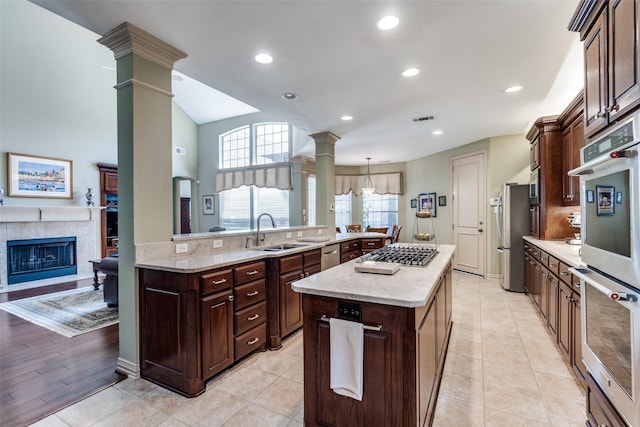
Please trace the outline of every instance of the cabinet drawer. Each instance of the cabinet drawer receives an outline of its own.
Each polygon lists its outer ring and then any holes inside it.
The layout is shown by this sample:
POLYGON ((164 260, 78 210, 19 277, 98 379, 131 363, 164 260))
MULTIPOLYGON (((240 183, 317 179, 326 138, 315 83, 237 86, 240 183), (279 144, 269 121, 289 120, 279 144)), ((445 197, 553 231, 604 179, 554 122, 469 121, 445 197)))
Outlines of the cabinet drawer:
POLYGON ((250 306, 235 313, 235 334, 237 335, 242 334, 265 322, 266 318, 266 303, 264 300, 263 302, 250 306))
POLYGON ((549 256, 546 252, 542 251, 544 250, 537 249, 539 253, 539 255, 538 259, 542 265, 547 266, 548 266, 549 256))
POLYGON ((201 275, 200 278, 201 291, 201 295, 206 295, 228 289, 232 286, 233 282, 233 277, 232 270, 231 269, 227 270, 223 270, 201 275))
POLYGON ((235 338, 235 356, 237 360, 252 352, 252 351, 265 348, 266 340, 266 324, 264 323, 254 328, 235 338))
POLYGON ((351 249, 351 242, 344 242, 340 244, 341 253, 348 253, 351 249))
POLYGON ((302 270, 302 265, 303 259, 301 254, 296 254, 292 255, 283 257, 278 260, 279 266, 279 270, 281 274, 284 273, 296 270, 302 270))
POLYGON ((354 240, 350 242, 350 249, 353 250, 359 250, 361 247, 361 241, 359 240, 354 240))
POLYGON ((572 276, 570 272, 568 271, 570 267, 566 264, 562 262, 559 263, 558 274, 559 278, 565 283, 570 286, 572 286, 572 276))
POLYGON ((262 261, 237 267, 234 269, 235 275, 236 285, 242 284, 260 279, 265 277, 266 273, 266 266, 264 261, 262 261))
POLYGON ((384 240, 380 239, 375 238, 377 239, 363 239, 361 243, 361 247, 363 251, 380 248, 383 246, 383 241, 384 240))
POLYGON ((548 260, 548 269, 552 272, 557 275, 559 274, 559 264, 560 264, 559 260, 552 256, 548 255, 547 254, 548 260))
POLYGON ((305 266, 315 264, 320 264, 322 256, 322 253, 320 249, 316 249, 318 250, 313 250, 306 252, 303 253, 303 262, 305 266))
POLYGON ((256 281, 239 286, 234 289, 235 303, 236 310, 242 309, 248 306, 264 300, 265 298, 265 279, 261 279, 256 281))

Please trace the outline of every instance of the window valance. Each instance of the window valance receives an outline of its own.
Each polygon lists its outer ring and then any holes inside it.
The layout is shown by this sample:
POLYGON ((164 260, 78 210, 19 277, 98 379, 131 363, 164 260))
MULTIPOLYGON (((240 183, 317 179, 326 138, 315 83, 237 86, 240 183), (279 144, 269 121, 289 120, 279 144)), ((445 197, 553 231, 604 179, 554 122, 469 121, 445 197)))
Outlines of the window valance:
MULTIPOLYGON (((402 194, 402 175, 399 171, 394 173, 372 174, 370 175, 376 194, 402 194)), ((362 194, 361 188, 365 186, 366 175, 336 175, 335 190, 336 195, 348 194, 351 191, 358 195, 362 194)))
POLYGON ((254 166, 232 169, 227 169, 219 171, 216 176, 216 192, 220 192, 226 190, 243 186, 249 186, 254 185, 258 187, 278 188, 284 190, 291 190, 291 174, 289 164, 279 164, 277 165, 268 165, 254 166))

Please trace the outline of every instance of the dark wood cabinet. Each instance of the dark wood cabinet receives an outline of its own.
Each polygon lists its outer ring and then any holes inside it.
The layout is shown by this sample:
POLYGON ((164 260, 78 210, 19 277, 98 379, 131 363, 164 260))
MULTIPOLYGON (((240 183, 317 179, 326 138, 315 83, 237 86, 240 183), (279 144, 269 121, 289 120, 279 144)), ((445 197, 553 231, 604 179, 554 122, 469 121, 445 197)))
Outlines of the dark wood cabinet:
POLYGON ((268 315, 269 321, 268 340, 269 348, 273 349, 280 348, 282 339, 303 326, 302 299, 301 294, 294 291, 291 286, 293 282, 320 272, 322 253, 320 249, 315 249, 306 252, 289 255, 269 260, 269 273, 268 286, 269 302, 268 315))
POLYGON ((384 246, 386 239, 382 238, 365 238, 361 240, 361 249, 362 255, 366 254, 380 248, 384 246))
POLYGON ((366 330, 364 334, 364 387, 362 400, 358 401, 335 393, 330 389, 330 326, 322 317, 339 317, 339 306, 342 301, 337 299, 307 294, 303 294, 304 320, 304 425, 309 426, 403 426, 430 425, 434 411, 451 329, 451 322, 446 320, 449 315, 447 297, 450 293, 451 281, 451 267, 434 283, 434 290, 424 307, 407 308, 355 301, 343 301, 361 306, 361 322, 366 325, 382 325, 381 331, 366 330))
POLYGON ((117 254, 118 250, 118 169, 117 165, 102 163, 97 163, 100 176, 100 206, 106 207, 101 211, 102 257, 107 257, 117 254))
POLYGON ((567 360, 570 359, 572 327, 572 304, 571 300, 573 293, 569 286, 562 282, 559 289, 559 301, 558 324, 558 345, 562 353, 567 360))
POLYGON ((589 373, 586 381, 587 389, 587 406, 586 404, 587 418, 586 425, 590 427, 599 427, 603 426, 612 427, 629 427, 620 416, 612 404, 589 373))
POLYGON ((234 363, 233 308, 233 304, 232 289, 202 298, 201 302, 202 324, 202 355, 203 377, 207 379, 220 372, 234 363))
POLYGON ((239 266, 233 267, 235 308, 233 316, 234 346, 235 362, 256 350, 264 350, 267 344, 266 333, 267 311, 266 291, 267 265, 265 261, 258 261, 239 266))
POLYGON ((361 256, 362 255, 361 246, 361 242, 358 238, 354 240, 351 240, 346 242, 342 242, 340 247, 341 249, 341 263, 345 263, 361 256))
POLYGON ((554 240, 572 236, 572 230, 566 220, 572 209, 565 206, 563 200, 563 133, 562 122, 559 116, 550 116, 537 119, 527 135, 531 145, 536 145, 539 152, 539 166, 535 169, 538 175, 538 201, 530 206, 530 225, 531 235, 544 240, 554 240))
POLYGON ((580 182, 578 176, 569 176, 567 172, 580 166, 581 162, 580 150, 585 145, 584 126, 584 110, 583 93, 580 93, 560 117, 563 125, 562 152, 562 166, 563 202, 565 206, 580 206, 580 182))
POLYGON ((585 97, 585 134, 589 138, 637 109, 640 104, 640 68, 638 17, 639 9, 637 0, 620 0, 598 1, 582 0, 570 22, 570 30, 580 32, 581 39, 584 43, 585 97))

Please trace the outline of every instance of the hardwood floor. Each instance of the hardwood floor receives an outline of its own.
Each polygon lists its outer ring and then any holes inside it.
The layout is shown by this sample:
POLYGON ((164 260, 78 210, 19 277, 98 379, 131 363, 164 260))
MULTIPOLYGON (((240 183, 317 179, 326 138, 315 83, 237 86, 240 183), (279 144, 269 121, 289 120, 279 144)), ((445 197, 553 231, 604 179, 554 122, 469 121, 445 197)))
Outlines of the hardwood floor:
MULTIPOLYGON (((8 313, 0 309, 0 426, 25 426, 78 401, 126 377, 115 372, 118 355, 118 325, 114 325, 71 338, 67 338, 8 313)), ((0 302, 92 285, 93 279, 83 280, 31 289, 0 294, 0 302)))

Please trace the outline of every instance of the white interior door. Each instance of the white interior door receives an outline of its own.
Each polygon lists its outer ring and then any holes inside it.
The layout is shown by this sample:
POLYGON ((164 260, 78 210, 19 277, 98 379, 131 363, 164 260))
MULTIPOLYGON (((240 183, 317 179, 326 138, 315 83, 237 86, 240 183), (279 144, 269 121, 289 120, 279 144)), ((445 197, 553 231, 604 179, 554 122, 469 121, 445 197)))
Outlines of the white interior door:
POLYGON ((485 153, 479 153, 471 155, 453 158, 452 173, 453 215, 452 219, 453 225, 453 241, 456 246, 456 256, 454 260, 454 269, 478 275, 485 277, 486 242, 485 237, 485 211, 484 207, 485 193, 485 153))

